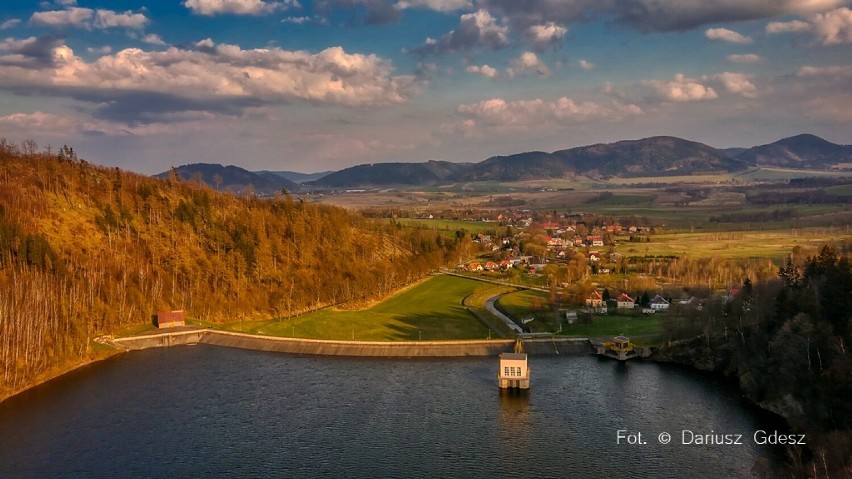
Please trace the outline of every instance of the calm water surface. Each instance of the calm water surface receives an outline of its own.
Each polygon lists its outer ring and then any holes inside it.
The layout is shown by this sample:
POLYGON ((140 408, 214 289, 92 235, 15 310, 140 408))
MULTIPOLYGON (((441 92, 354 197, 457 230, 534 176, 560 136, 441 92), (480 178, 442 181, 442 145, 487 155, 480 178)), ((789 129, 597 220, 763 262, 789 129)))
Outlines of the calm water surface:
POLYGON ((365 359, 295 356, 202 346, 136 351, 87 367, 0 404, 0 477, 20 478, 247 477, 331 477, 335 478, 498 477, 750 477, 777 464, 778 450, 754 444, 751 438, 756 429, 774 430, 727 385, 687 371, 645 362, 620 363, 586 356, 531 357, 532 388, 527 395, 501 395, 496 385, 497 358, 433 359, 365 359), (743 434, 743 445, 681 445, 682 429, 701 434, 713 432, 743 434), (643 445, 616 444, 619 429, 642 433, 643 445), (672 433, 672 444, 661 445, 656 437, 663 431, 672 433))

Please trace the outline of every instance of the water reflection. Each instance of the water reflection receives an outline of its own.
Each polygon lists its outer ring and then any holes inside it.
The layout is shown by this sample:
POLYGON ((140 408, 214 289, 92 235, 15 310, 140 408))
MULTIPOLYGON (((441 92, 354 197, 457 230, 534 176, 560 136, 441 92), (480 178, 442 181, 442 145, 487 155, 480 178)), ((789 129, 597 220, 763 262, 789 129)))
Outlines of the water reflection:
POLYGON ((534 357, 536 373, 529 391, 500 390, 494 379, 495 358, 412 360, 378 360, 302 357, 201 346, 127 354, 0 404, 0 477, 482 477, 592 477, 629 474, 639 477, 718 477, 721 470, 729 477, 742 477, 757 460, 774 462, 769 450, 749 445, 734 449, 647 446, 640 451, 615 446, 615 432, 621 428, 649 432, 693 427, 697 418, 717 431, 755 430, 758 420, 740 406, 737 393, 696 376, 647 362, 621 363, 589 357, 534 357))

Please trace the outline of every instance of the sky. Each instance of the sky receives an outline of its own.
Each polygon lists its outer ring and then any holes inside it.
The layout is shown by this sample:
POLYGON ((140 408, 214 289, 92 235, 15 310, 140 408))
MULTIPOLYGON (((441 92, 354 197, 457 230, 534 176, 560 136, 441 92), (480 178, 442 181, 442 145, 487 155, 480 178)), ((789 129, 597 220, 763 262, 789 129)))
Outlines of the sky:
POLYGON ((660 135, 676 136, 723 148, 765 144, 800 133, 812 133, 839 144, 852 144, 852 0, 67 0, 37 1, 5 0, 0 8, 0 137, 19 143, 31 138, 43 149, 68 145, 88 161, 151 175, 187 163, 228 163, 252 170, 326 171, 364 163, 437 161, 478 162, 492 156, 535 150, 546 151, 660 135))

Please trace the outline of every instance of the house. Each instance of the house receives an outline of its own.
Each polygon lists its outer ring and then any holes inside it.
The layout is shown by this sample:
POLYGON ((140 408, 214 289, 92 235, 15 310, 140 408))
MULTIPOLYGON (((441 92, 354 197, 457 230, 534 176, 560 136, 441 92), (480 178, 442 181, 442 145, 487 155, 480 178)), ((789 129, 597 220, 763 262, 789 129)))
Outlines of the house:
POLYGON ((603 240, 602 236, 598 235, 588 235, 587 237, 587 241, 590 246, 596 247, 600 247, 604 246, 603 240))
POLYGON ((468 267, 469 271, 483 271, 483 267, 481 263, 475 262, 468 264, 468 267))
POLYGON ((501 353, 499 358, 500 362, 498 377, 499 383, 499 387, 503 389, 510 388, 529 389, 530 385, 530 370, 528 366, 527 354, 521 353, 501 353))
POLYGON ((484 269, 488 271, 493 271, 498 269, 498 263, 497 263, 493 261, 487 261, 485 265, 484 269))
POLYGON ((585 306, 592 308, 599 308, 603 306, 604 302, 601 295, 598 291, 593 291, 590 295, 586 297, 585 302, 585 306))
POLYGON ((185 314, 183 310, 177 310, 173 311, 167 311, 157 312, 155 324, 159 329, 185 326, 185 314))
POLYGON ((650 304, 650 308, 656 311, 663 311, 668 310, 670 306, 670 302, 665 299, 658 294, 658 295, 651 299, 650 304))
POLYGON ((625 293, 622 293, 617 299, 617 309, 631 309, 635 308, 635 300, 631 297, 625 293))

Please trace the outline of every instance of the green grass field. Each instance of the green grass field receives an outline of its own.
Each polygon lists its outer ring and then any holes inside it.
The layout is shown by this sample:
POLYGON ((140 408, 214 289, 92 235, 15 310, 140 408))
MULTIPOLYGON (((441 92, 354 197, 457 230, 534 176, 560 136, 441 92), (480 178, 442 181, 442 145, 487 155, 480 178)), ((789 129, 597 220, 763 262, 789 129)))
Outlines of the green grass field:
POLYGON ((247 323, 230 323, 226 329, 287 337, 322 339, 375 341, 417 340, 483 339, 489 337, 489 329, 464 307, 461 300, 479 290, 494 286, 483 283, 449 276, 435 276, 416 286, 364 310, 347 311, 329 308, 288 319, 247 323))
MULTIPOLYGON (((619 313, 602 316, 594 315, 590 324, 581 324, 577 323, 570 325, 563 321, 561 335, 576 337, 606 338, 622 334, 632 338, 636 344, 647 345, 659 343, 665 334, 663 315, 668 313, 649 315, 643 315, 635 311, 627 313, 619 313)), ((533 321, 527 324, 532 332, 557 332, 559 325, 552 309, 544 307, 547 293, 535 291, 520 291, 504 295, 498 302, 498 307, 511 317, 519 319, 523 318, 536 317, 533 321)))
POLYGON ((618 335, 624 335, 630 338, 635 343, 641 345, 648 345, 657 343, 664 332, 664 326, 662 318, 662 314, 642 315, 623 314, 599 316, 594 314, 591 324, 563 324, 562 334, 574 337, 608 338, 618 335))
POLYGON ((730 231, 691 233, 680 233, 651 235, 651 243, 631 243, 625 242, 619 245, 618 251, 626 256, 688 256, 692 258, 716 257, 721 258, 764 258, 777 262, 782 261, 796 245, 814 251, 824 244, 846 239, 852 239, 852 235, 842 228, 810 228, 806 229, 765 231, 730 231))
POLYGON ((434 219, 414 219, 405 218, 396 220, 401 224, 405 226, 418 227, 423 227, 428 229, 437 231, 446 237, 455 237, 456 230, 463 229, 470 233, 479 233, 492 228, 500 228, 497 223, 489 222, 469 221, 434 219))

